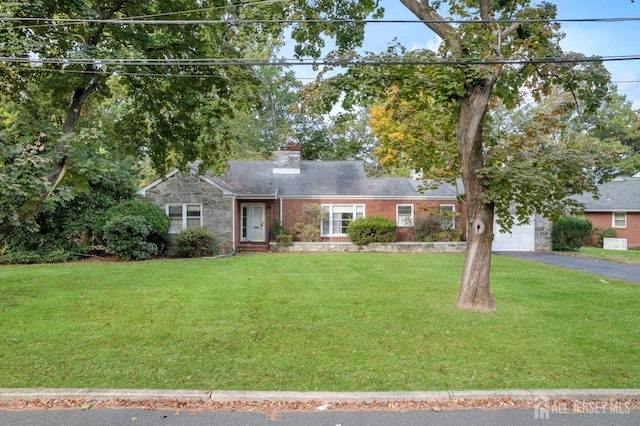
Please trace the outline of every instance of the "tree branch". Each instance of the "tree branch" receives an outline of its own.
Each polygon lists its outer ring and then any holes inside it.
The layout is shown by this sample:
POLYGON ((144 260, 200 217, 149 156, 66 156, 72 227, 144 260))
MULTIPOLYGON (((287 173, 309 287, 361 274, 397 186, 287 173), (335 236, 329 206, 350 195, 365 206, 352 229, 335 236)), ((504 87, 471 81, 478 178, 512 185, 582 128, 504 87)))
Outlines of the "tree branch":
POLYGON ((482 20, 487 21, 491 20, 493 19, 493 15, 490 3, 490 0, 481 0, 480 3, 480 15, 482 20))
POLYGON ((518 29, 521 25, 520 23, 515 23, 503 30, 501 32, 503 39, 505 38, 511 34, 518 29))
POLYGON ((437 34, 449 47, 454 54, 458 54, 461 52, 460 43, 460 39, 454 27, 450 24, 446 22, 444 18, 437 13, 429 4, 428 0, 422 0, 419 2, 416 0, 399 0, 406 7, 420 20, 433 21, 439 21, 437 22, 425 22, 425 25, 437 34))
MULTIPOLYGON (((104 20, 108 20, 118 11, 123 7, 127 0, 119 0, 109 9, 105 15, 101 15, 100 19, 104 20)), ((106 22, 99 23, 97 28, 93 35, 91 36, 87 42, 88 45, 96 46, 104 29, 106 25, 106 22)))

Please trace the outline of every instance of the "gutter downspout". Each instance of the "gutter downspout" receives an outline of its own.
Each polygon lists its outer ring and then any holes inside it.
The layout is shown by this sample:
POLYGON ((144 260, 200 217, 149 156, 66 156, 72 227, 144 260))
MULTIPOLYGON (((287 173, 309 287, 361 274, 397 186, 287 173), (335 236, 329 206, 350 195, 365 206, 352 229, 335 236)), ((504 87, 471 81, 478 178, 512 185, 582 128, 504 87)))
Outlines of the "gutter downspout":
MULTIPOLYGON (((282 198, 280 198, 278 197, 279 189, 278 187, 276 190, 275 196, 275 200, 278 201, 279 199, 279 221, 281 225, 282 223, 282 198)), ((272 242, 269 242, 269 249, 271 249, 270 244, 272 242)), ((274 241, 275 239, 275 234, 274 236, 274 241)))
POLYGON ((236 210, 237 202, 236 197, 234 194, 232 197, 232 245, 233 249, 232 251, 235 255, 236 247, 236 210))

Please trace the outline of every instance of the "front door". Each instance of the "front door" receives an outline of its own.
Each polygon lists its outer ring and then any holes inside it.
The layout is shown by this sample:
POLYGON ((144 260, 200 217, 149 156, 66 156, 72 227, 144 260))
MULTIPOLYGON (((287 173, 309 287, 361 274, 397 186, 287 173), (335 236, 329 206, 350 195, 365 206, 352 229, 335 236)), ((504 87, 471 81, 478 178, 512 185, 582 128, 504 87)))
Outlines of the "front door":
POLYGON ((242 207, 242 241, 265 241, 265 204, 244 204, 242 207))

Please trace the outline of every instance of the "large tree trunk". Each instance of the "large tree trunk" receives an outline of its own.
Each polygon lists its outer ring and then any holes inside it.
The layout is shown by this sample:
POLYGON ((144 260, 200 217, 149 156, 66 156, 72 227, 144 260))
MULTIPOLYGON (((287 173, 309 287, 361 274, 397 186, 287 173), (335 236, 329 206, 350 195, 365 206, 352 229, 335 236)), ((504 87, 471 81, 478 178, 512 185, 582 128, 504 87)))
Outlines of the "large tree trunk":
POLYGON ((462 100, 459 120, 456 130, 468 218, 467 237, 467 245, 461 279, 461 283, 456 305, 460 308, 489 312, 495 310, 495 301, 490 291, 489 280, 490 276, 491 252, 493 237, 493 227, 494 205, 483 201, 481 197, 486 187, 484 181, 478 177, 478 171, 484 167, 483 154, 482 129, 489 99, 495 80, 490 80, 478 84, 469 89, 467 96, 462 100))
POLYGON ((74 91, 71 104, 64 121, 56 147, 56 160, 53 165, 51 173, 47 177, 51 188, 45 199, 58 185, 64 176, 68 165, 68 160, 66 156, 66 152, 68 147, 68 140, 71 134, 73 133, 83 105, 85 100, 92 91, 84 88, 79 88, 74 91))

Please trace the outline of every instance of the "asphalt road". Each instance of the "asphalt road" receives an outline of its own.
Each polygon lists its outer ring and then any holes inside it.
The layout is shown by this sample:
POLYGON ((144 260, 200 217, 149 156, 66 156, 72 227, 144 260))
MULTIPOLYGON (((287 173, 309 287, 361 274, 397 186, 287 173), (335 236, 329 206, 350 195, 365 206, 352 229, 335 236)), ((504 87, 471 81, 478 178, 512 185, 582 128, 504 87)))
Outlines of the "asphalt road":
POLYGON ((207 426, 215 425, 232 426, 378 426, 401 425, 405 426, 432 425, 451 426, 455 425, 484 426, 507 426, 518 425, 545 426, 568 425, 628 426, 640 424, 640 410, 627 410, 623 407, 603 407, 596 412, 580 414, 575 413, 553 412, 548 413, 548 417, 532 409, 483 410, 475 409, 446 411, 370 412, 346 412, 332 411, 308 413, 282 413, 276 418, 272 419, 260 413, 216 411, 210 412, 183 412, 129 409, 50 410, 38 411, 0 411, 0 424, 7 426, 83 426, 87 425, 98 426, 130 425, 207 426))
POLYGON ((598 260, 568 255, 562 255, 550 253, 534 252, 498 252, 497 255, 503 255, 526 260, 547 264, 580 271, 587 272, 606 277, 618 279, 640 284, 640 266, 626 265, 618 263, 598 260))

